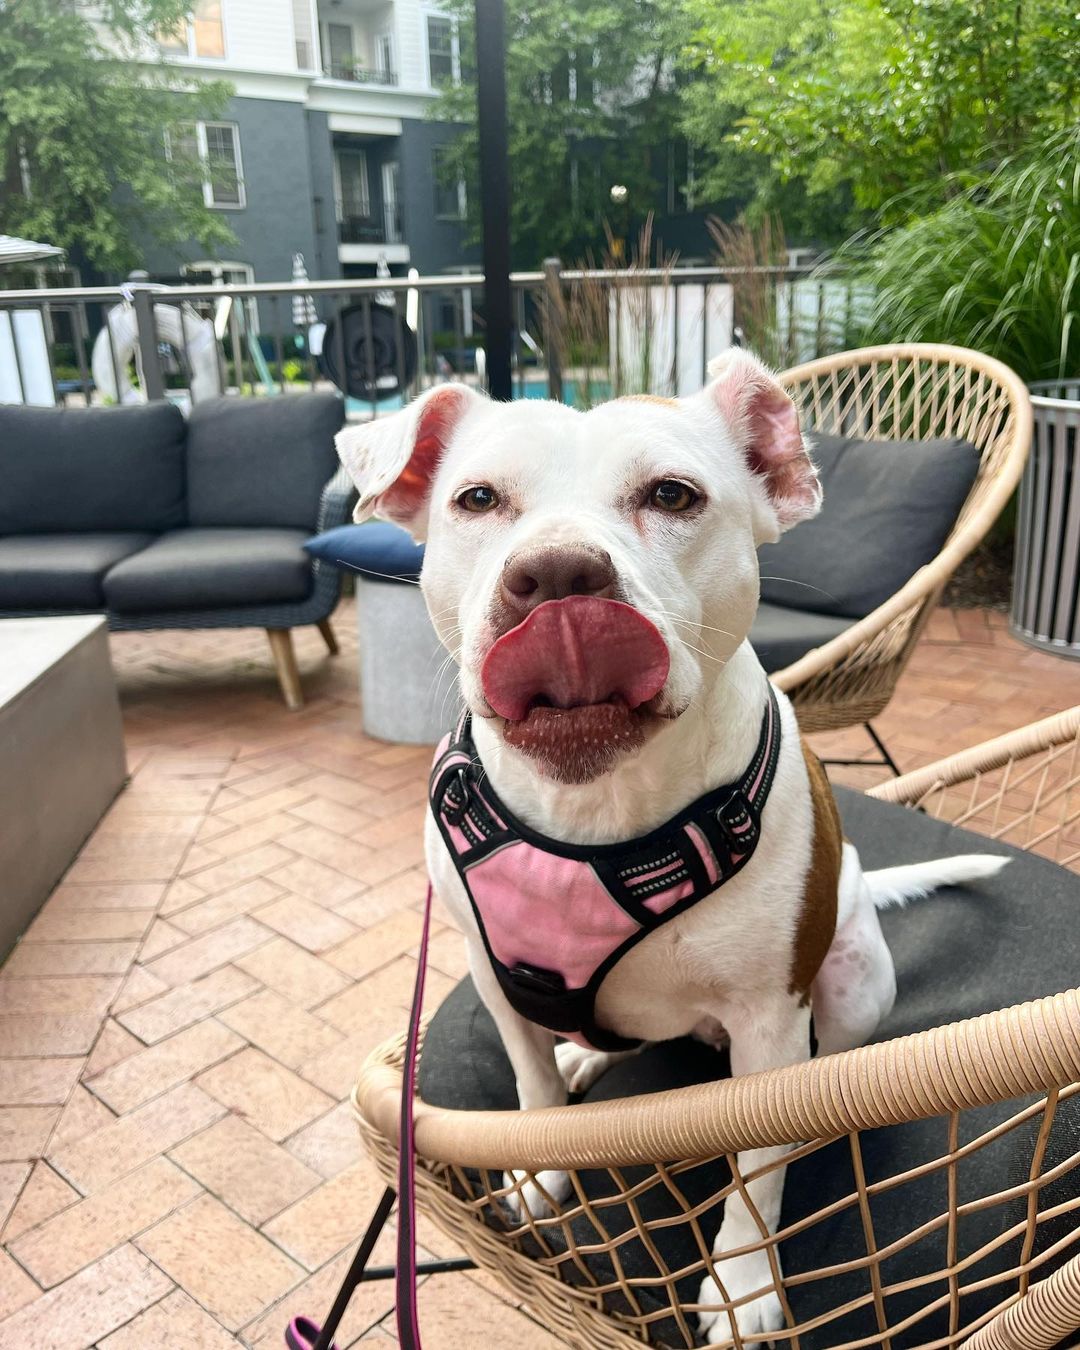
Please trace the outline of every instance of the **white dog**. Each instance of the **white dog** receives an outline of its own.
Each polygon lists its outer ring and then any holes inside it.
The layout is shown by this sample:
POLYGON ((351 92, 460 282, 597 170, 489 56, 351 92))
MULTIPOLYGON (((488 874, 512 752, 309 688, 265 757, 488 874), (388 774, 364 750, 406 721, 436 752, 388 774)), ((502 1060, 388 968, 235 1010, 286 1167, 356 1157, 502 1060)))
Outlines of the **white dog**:
MULTIPOLYGON (((809 1058, 811 1004, 821 1054, 864 1043, 894 1001, 895 976, 876 910, 941 885, 993 874, 1004 860, 976 855, 864 875, 854 847, 841 841, 833 801, 819 764, 803 750, 791 705, 775 695, 747 639, 758 600, 757 547, 819 510, 821 491, 790 400, 766 369, 745 352, 731 351, 713 363, 709 387, 685 399, 621 398, 585 413, 549 401, 496 405, 461 384, 436 387, 399 414, 341 432, 338 449, 359 490, 358 520, 377 512, 427 543, 421 583, 437 632, 460 666, 460 687, 471 718, 441 755, 426 840, 432 885, 466 934, 474 983, 501 1032, 524 1109, 561 1105, 639 1041, 660 1041, 692 1033, 729 1039, 733 1075, 789 1065, 809 1058)), ((784 1168, 773 1166, 728 1200, 713 1251, 744 1344, 782 1326, 766 1253, 724 1255, 760 1240, 759 1218, 773 1233, 779 1218, 784 1168)), ((707 1277, 700 1292, 702 1329, 726 1339, 732 1330, 717 1285, 707 1277)), ((554 1172, 525 1192, 530 1206, 566 1195, 566 1177, 554 1172)), ((778 1162, 785 1149, 757 1149, 739 1156, 743 1175, 778 1162)))

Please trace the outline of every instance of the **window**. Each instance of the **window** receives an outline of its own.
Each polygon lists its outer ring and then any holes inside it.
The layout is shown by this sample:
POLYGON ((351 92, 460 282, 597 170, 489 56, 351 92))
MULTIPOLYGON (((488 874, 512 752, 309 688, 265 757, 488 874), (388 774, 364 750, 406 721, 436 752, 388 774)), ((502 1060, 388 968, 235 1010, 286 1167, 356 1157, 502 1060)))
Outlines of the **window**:
POLYGON ((429 80, 432 87, 458 82, 460 78, 460 58, 457 32, 455 23, 447 17, 430 15, 427 19, 427 33, 429 80))
POLYGON ((338 151, 335 162, 337 183, 338 223, 370 216, 370 203, 367 156, 363 149, 338 151))
MULTIPOLYGON (((375 47, 376 69, 379 74, 386 77, 392 77, 394 72, 393 47, 392 35, 388 32, 378 34, 375 41, 375 47)), ((387 83, 391 82, 388 78, 387 83)))
POLYGON ((438 219, 447 220, 463 220, 467 213, 466 181, 461 177, 455 175, 449 160, 447 146, 435 149, 433 156, 433 174, 434 180, 435 214, 438 219))
POLYGON ((348 80, 354 80, 356 66, 352 26, 330 22, 327 26, 327 42, 329 57, 329 72, 332 78, 348 80))
POLYGON ((292 9, 297 65, 300 70, 309 70, 313 68, 312 38, 312 23, 311 0, 292 0, 292 9))
POLYGON ((158 46, 163 54, 216 59, 225 58, 225 44, 223 10, 223 0, 197 0, 189 19, 181 21, 175 28, 159 35, 158 46))
MULTIPOLYGON (((207 260, 184 264, 181 268, 181 274, 187 284, 216 288, 228 285, 252 285, 256 279, 253 266, 242 262, 207 260)), ((239 315, 248 332, 258 332, 259 326, 257 301, 253 296, 236 300, 239 315)), ((194 308, 204 317, 215 318, 218 302, 197 298, 193 303, 194 308)))
POLYGON ((397 243, 403 240, 403 230, 399 202, 399 165, 397 161, 385 161, 382 167, 382 179, 385 238, 387 243, 397 243))
POLYGON ((175 164, 198 164, 201 171, 203 196, 205 206, 226 209, 240 209, 246 205, 241 162, 238 126, 233 123, 216 123, 199 122, 182 124, 170 134, 166 132, 166 157, 175 164))

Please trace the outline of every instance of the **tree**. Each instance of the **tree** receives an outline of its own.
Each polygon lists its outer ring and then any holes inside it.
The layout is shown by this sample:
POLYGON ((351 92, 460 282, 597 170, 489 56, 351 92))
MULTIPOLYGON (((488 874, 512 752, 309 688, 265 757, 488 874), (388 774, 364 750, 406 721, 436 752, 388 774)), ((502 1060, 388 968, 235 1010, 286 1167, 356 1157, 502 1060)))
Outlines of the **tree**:
POLYGON ((166 159, 165 144, 170 130, 175 144, 184 144, 183 124, 219 113, 231 90, 222 82, 186 83, 157 57, 156 36, 183 22, 191 0, 109 0, 95 7, 101 18, 92 23, 75 5, 55 0, 0 0, 0 229, 78 251, 89 264, 103 271, 125 272, 140 262, 139 238, 149 236, 173 246, 196 240, 209 250, 233 239, 222 219, 202 203, 202 165, 180 154, 166 159))
MULTIPOLYGON (((716 150, 705 186, 717 193, 750 185, 760 205, 782 205, 785 196, 814 220, 822 238, 835 238, 877 217, 888 223, 935 206, 963 187, 963 174, 984 175, 1028 142, 1076 121, 1080 88, 1080 33, 1074 0, 826 0, 794 7, 782 0, 686 0, 697 27, 690 54, 698 77, 685 91, 685 126, 696 143, 716 150)), ((783 207, 790 232, 793 216, 783 207)))
MULTIPOLYGON (((660 174, 666 174, 665 148, 677 128, 675 53, 681 48, 685 27, 681 6, 661 0, 506 0, 509 144, 513 192, 512 225, 516 262, 536 266, 549 253, 575 259, 588 249, 603 249, 605 219, 620 234, 627 234, 632 217, 641 219, 659 196, 660 174), (615 183, 628 187, 627 207, 613 206, 609 191, 615 183)), ((479 194, 476 187, 476 107, 472 0, 448 0, 446 6, 458 25, 462 80, 444 89, 433 115, 462 123, 465 131, 447 160, 449 173, 466 173, 471 219, 478 219, 479 194)))

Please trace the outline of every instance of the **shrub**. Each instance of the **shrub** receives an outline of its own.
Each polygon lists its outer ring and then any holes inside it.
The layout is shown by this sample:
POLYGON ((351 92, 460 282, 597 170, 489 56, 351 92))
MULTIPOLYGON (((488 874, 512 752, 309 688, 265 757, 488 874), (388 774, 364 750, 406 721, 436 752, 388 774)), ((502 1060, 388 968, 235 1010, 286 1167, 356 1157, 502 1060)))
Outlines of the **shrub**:
POLYGON ((924 341, 953 343, 979 350, 1003 360, 1028 381, 1072 378, 1080 371, 1080 129, 1048 137, 1035 150, 1006 161, 983 182, 955 183, 956 193, 944 206, 901 227, 853 242, 838 256, 838 263, 851 265, 873 295, 860 339, 867 342, 924 341))

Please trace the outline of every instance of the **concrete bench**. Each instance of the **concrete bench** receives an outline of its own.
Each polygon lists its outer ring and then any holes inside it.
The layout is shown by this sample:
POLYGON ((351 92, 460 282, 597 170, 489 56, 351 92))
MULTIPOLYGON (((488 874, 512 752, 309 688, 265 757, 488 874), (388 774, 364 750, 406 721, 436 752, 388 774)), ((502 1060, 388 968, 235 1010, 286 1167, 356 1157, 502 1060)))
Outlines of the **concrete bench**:
POLYGON ((126 771, 120 710, 108 649, 106 623, 100 615, 0 620, 0 943, 1 961, 25 930, 125 782, 126 771))

